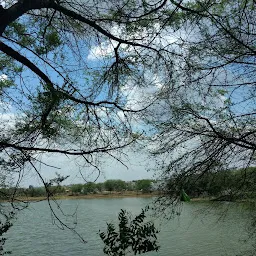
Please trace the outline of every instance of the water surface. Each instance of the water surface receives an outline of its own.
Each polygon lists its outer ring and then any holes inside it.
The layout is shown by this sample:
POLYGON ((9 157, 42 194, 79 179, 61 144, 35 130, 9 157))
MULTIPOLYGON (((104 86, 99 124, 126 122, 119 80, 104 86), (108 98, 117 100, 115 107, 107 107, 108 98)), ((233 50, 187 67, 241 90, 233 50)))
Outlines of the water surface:
MULTIPOLYGON (((19 214, 18 218, 9 232, 5 248, 12 251, 13 255, 25 256, 29 255, 42 256, 78 256, 82 255, 95 256, 103 256, 103 244, 98 235, 98 230, 106 230, 106 222, 111 222, 116 223, 118 214, 121 208, 126 209, 136 214, 140 213, 140 209, 150 203, 152 199, 148 198, 112 198, 107 199, 89 199, 67 200, 59 201, 62 210, 70 216, 65 216, 58 212, 59 217, 70 225, 76 227, 77 232, 83 236, 87 243, 83 244, 76 234, 68 230, 62 230, 56 227, 56 223, 52 217, 51 212, 46 202, 34 203, 30 207, 19 214), (70 217, 76 211, 75 217, 70 217)), ((216 207, 203 203, 187 203, 183 205, 181 215, 168 222, 156 220, 157 224, 161 230, 159 237, 160 248, 159 252, 153 252, 144 255, 155 256, 205 256, 236 255, 249 247, 248 243, 243 243, 247 236, 246 228, 248 221, 246 208, 235 204, 223 204, 216 207)))

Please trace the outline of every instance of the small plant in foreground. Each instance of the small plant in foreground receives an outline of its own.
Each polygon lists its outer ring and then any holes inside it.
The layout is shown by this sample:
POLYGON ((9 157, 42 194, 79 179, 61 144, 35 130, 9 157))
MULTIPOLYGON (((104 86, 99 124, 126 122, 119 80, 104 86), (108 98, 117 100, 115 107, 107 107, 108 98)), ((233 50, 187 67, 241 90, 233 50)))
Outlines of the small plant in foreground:
POLYGON ((157 237, 156 235, 159 231, 155 227, 153 222, 144 222, 146 217, 145 210, 141 210, 143 211, 133 219, 132 218, 131 214, 126 211, 122 209, 121 210, 118 216, 119 224, 119 230, 116 230, 115 226, 111 223, 107 223, 107 232, 100 232, 99 234, 101 238, 105 245, 103 252, 108 255, 113 256, 125 256, 129 251, 129 253, 133 252, 135 254, 133 255, 145 253, 151 251, 158 251, 159 247, 157 243, 157 237))

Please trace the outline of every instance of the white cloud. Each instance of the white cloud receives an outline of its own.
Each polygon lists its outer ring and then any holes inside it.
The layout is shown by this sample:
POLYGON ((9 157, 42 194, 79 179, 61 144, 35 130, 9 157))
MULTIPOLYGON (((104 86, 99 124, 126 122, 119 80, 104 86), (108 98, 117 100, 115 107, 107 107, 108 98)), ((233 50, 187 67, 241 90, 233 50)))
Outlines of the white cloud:
POLYGON ((146 75, 147 79, 146 77, 145 84, 148 86, 142 87, 138 86, 131 81, 127 82, 126 86, 122 87, 122 93, 126 98, 126 108, 134 110, 139 110, 143 109, 151 104, 154 100, 155 94, 161 90, 163 88, 164 84, 161 80, 157 75, 147 74, 146 75))
POLYGON ((93 46, 90 51, 87 57, 87 59, 92 61, 101 58, 111 56, 113 56, 114 52, 114 47, 118 46, 116 42, 109 43, 105 42, 98 46, 93 46))
POLYGON ((14 127, 15 121, 17 117, 17 114, 14 113, 12 108, 11 104, 4 102, 0 101, 0 128, 2 132, 5 131, 6 131, 11 128, 14 127))
POLYGON ((0 5, 1 5, 5 8, 7 8, 12 5, 18 2, 17 0, 0 0, 0 5))
MULTIPOLYGON (((92 46, 87 57, 87 59, 92 61, 100 59, 106 57, 115 55, 114 54, 114 49, 118 44, 118 42, 113 40, 109 40, 99 44, 100 45, 96 45, 92 46)), ((118 37, 119 37, 122 35, 121 28, 122 27, 114 26, 113 26, 110 31, 110 33, 118 37)))
MULTIPOLYGON (((0 115, 0 122, 12 122, 16 117, 17 116, 13 113, 4 113, 0 115)), ((1 107, 1 103, 0 105, 1 107)))
POLYGON ((6 4, 6 1, 0 0, 0 6, 1 4, 4 8, 6 4))
POLYGON ((3 74, 1 75, 0 76, 0 81, 6 81, 8 78, 8 76, 4 74, 3 74))
MULTIPOLYGON (((121 26, 114 26, 110 29, 110 33, 115 36, 124 40, 130 41, 134 41, 134 39, 142 44, 146 45, 150 43, 153 47, 155 46, 157 47, 161 45, 161 47, 166 47, 178 41, 181 36, 180 32, 175 33, 166 30, 164 31, 161 30, 161 26, 159 24, 155 24, 153 28, 157 31, 161 31, 161 33, 154 32, 151 34, 149 33, 148 28, 145 28, 129 34, 123 32, 124 28, 121 26)), ((87 57, 87 59, 93 61, 102 58, 114 55, 114 48, 118 45, 118 41, 111 40, 100 44, 101 45, 96 45, 91 48, 87 57)), ((125 49, 126 52, 130 52, 134 49, 130 47, 125 49)), ((121 44, 121 48, 124 48, 126 46, 123 44, 121 44)))

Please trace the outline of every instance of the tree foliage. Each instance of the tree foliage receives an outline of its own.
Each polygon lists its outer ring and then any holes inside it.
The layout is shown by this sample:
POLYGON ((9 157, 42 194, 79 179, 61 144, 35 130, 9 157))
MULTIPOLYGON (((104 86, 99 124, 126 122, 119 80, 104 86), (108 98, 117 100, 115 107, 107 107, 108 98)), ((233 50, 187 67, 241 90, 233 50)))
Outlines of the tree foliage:
POLYGON ((126 182, 119 179, 115 180, 108 180, 104 182, 104 188, 109 191, 121 191, 126 189, 126 182))
POLYGON ((6 239, 4 236, 5 233, 10 229, 13 224, 12 225, 12 220, 14 217, 14 211, 12 211, 5 213, 2 209, 0 224, 0 255, 12 254, 10 253, 12 252, 4 250, 4 246, 6 239))
MULTIPOLYGON (((150 151, 156 159, 156 170, 162 180, 170 180, 173 185, 169 186, 167 181, 163 186, 172 201, 178 199, 183 188, 192 186, 192 182, 196 183, 201 182, 207 177, 225 176, 226 170, 244 169, 243 174, 236 182, 237 191, 244 189, 247 183, 247 167, 255 165, 255 150, 256 146, 255 135, 255 35, 255 1, 188 1, 184 2, 170 1, 177 9, 173 17, 174 23, 168 23, 164 27, 175 28, 177 39, 175 45, 181 52, 181 57, 177 58, 173 82, 159 94, 159 108, 155 109, 153 116, 149 113, 154 135, 150 137, 151 144, 150 151)), ((205 190, 209 189, 210 183, 206 182, 205 190)), ((170 200, 165 206, 170 205, 170 200)))
POLYGON ((144 222, 146 217, 144 209, 143 211, 133 219, 131 219, 131 215, 126 211, 121 209, 121 210, 118 216, 119 223, 119 227, 118 231, 113 224, 107 222, 107 232, 100 232, 99 234, 101 238, 105 245, 103 250, 105 254, 115 256, 122 256, 127 255, 128 252, 132 252, 134 255, 144 253, 151 251, 158 251, 159 247, 157 243, 157 237, 156 235, 158 232, 152 222, 144 222))
POLYGON ((145 193, 147 193, 151 191, 152 189, 152 185, 153 181, 149 179, 142 179, 144 180, 140 180, 136 181, 135 188, 136 186, 136 190, 140 190, 145 193))

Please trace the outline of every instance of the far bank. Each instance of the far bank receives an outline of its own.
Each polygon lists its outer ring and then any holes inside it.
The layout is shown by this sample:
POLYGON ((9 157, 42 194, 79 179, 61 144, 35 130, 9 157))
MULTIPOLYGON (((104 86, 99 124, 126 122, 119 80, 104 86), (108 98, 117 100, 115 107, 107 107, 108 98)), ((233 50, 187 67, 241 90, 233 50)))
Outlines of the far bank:
MULTIPOLYGON (((150 193, 146 193, 130 191, 128 192, 117 192, 93 194, 89 194, 85 195, 81 194, 71 194, 55 195, 49 198, 56 200, 76 199, 95 199, 114 198, 127 198, 132 197, 130 198, 142 197, 146 198, 150 197, 154 197, 159 195, 159 193, 154 192, 150 193)), ((25 202, 32 201, 36 202, 37 201, 41 201, 48 200, 48 198, 46 197, 41 196, 39 197, 19 197, 14 199, 15 203, 20 201, 25 202)))

